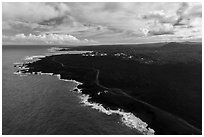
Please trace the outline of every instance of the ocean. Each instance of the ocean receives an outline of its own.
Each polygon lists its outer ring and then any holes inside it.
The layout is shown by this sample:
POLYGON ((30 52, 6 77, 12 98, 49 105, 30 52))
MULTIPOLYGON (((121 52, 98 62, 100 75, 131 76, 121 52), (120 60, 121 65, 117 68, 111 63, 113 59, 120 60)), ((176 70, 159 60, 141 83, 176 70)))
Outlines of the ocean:
POLYGON ((24 62, 26 57, 30 56, 45 55, 51 47, 47 46, 11 46, 7 45, 2 47, 2 134, 5 135, 26 135, 74 135, 85 135, 89 134, 96 135, 105 135, 110 134, 115 135, 120 134, 124 135, 129 134, 139 134, 138 130, 130 128, 124 124, 121 120, 121 116, 116 114, 108 115, 99 111, 86 106, 82 102, 79 94, 72 91, 73 88, 76 87, 76 83, 72 82, 59 80, 57 77, 48 75, 30 75, 22 76, 13 74, 18 70, 14 67, 14 63, 19 62, 24 62))

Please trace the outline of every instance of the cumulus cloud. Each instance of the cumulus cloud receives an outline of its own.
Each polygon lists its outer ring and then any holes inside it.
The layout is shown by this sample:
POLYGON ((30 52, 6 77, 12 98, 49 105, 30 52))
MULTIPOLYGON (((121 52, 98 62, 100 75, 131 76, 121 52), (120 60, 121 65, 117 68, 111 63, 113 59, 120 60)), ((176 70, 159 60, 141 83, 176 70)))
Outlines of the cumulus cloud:
POLYGON ((152 20, 156 20, 160 22, 161 23, 172 23, 172 24, 176 22, 177 18, 178 17, 170 16, 166 15, 163 10, 159 11, 155 11, 151 12, 150 13, 145 15, 141 15, 142 20, 143 19, 152 20))
POLYGON ((49 34, 35 35, 31 34, 27 35, 23 34, 18 34, 13 37, 10 38, 14 41, 18 40, 16 41, 41 41, 47 43, 67 43, 65 42, 71 43, 80 42, 80 40, 75 37, 71 35, 61 34, 49 34))
POLYGON ((5 36, 4 35, 3 40, 8 39, 12 40, 13 41, 22 42, 29 41, 27 42, 32 42, 43 43, 41 42, 48 44, 77 44, 98 43, 97 41, 90 39, 79 39, 74 36, 67 34, 61 34, 47 33, 46 35, 46 33, 38 35, 31 34, 27 35, 26 35, 22 33, 20 34, 18 34, 14 36, 5 36))
POLYGON ((175 25, 175 24, 180 22, 181 21, 180 17, 176 16, 168 15, 166 13, 165 14, 163 10, 159 11, 153 11, 149 13, 144 15, 140 15, 141 18, 147 20, 154 20, 160 23, 169 23, 173 25, 175 25))
POLYGON ((16 43, 17 44, 69 44, 73 45, 80 44, 88 44, 86 43, 92 44, 96 44, 99 42, 91 39, 79 39, 71 35, 67 34, 44 34, 36 35, 32 34, 26 35, 22 33, 14 36, 9 36, 3 35, 2 38, 3 43, 8 44, 16 43))
POLYGON ((154 22, 153 24, 148 25, 148 27, 146 28, 141 29, 145 36, 160 35, 165 35, 174 34, 174 30, 172 24, 167 23, 163 24, 162 24, 158 22, 154 22))

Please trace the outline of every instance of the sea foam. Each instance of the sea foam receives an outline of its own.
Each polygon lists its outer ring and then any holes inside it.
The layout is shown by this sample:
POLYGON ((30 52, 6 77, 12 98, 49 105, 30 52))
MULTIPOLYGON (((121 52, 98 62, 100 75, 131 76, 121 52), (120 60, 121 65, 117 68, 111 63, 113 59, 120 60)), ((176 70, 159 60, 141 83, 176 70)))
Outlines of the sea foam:
POLYGON ((37 60, 41 58, 42 58, 46 57, 42 55, 35 55, 33 56, 26 56, 24 60, 28 61, 27 60, 29 61, 32 60, 37 60))
POLYGON ((108 115, 115 114, 117 114, 121 116, 121 121, 127 126, 131 128, 136 129, 142 133, 143 134, 150 135, 154 135, 155 131, 151 128, 149 128, 147 123, 144 122, 133 114, 133 113, 123 111, 122 109, 114 110, 104 108, 102 104, 90 102, 87 100, 90 99, 89 95, 82 94, 80 97, 81 99, 81 103, 85 105, 83 106, 88 106, 92 108, 93 109, 95 109, 108 115))

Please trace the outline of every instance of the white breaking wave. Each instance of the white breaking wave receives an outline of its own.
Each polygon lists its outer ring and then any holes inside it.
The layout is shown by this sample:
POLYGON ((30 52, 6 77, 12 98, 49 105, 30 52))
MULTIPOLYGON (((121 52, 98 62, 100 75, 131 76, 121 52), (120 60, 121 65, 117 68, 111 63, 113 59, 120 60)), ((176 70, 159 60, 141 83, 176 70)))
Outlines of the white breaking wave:
POLYGON ((36 55, 34 56, 26 56, 24 60, 29 61, 31 60, 35 60, 46 57, 42 55, 36 55))
POLYGON ((82 94, 80 97, 81 99, 81 103, 82 103, 86 106, 88 106, 94 109, 99 110, 99 111, 104 113, 108 115, 115 114, 120 114, 118 115, 122 116, 121 121, 127 126, 131 128, 133 128, 139 130, 141 133, 149 135, 154 135, 155 131, 151 128, 147 128, 148 124, 144 122, 133 114, 134 113, 126 112, 122 111, 124 110, 119 109, 117 110, 105 109, 102 104, 89 102, 88 99, 90 99, 89 95, 82 94))
POLYGON ((27 76, 27 75, 19 71, 20 72, 15 72, 12 74, 23 76, 27 76))
POLYGON ((24 63, 22 62, 16 62, 12 64, 19 66, 17 65, 22 65, 24 63))
MULTIPOLYGON (((90 99, 90 96, 88 95, 82 94, 79 96, 81 100, 82 105, 83 104, 85 105, 83 106, 88 106, 99 111, 100 112, 102 112, 108 115, 114 114, 118 114, 122 116, 121 121, 127 126, 131 128, 137 129, 138 130, 144 134, 149 135, 154 135, 155 131, 151 128, 149 128, 147 123, 142 121, 142 120, 137 117, 132 113, 128 112, 124 112, 122 109, 114 110, 104 108, 102 104, 89 102, 88 99, 90 99)), ((78 90, 74 92, 81 93, 82 93, 81 89, 78 89, 77 86, 80 85, 84 84, 74 80, 70 80, 62 79, 61 78, 60 74, 54 75, 57 76, 59 80, 67 81, 69 82, 73 82, 77 84, 77 85, 73 90, 73 92, 75 88, 76 89, 78 90)))
MULTIPOLYGON (((48 49, 49 53, 44 54, 46 55, 41 55, 27 56, 22 60, 24 60, 28 63, 31 63, 39 60, 46 57, 47 56, 57 55, 68 54, 82 54, 87 53, 91 53, 94 51, 80 51, 76 50, 64 51, 60 51, 61 49, 65 49, 63 48, 51 47, 53 48, 48 49)), ((20 62, 17 62, 13 64, 15 65, 24 64, 20 62)), ((68 49, 67 47, 66 49, 68 49)))
POLYGON ((63 49, 70 49, 68 48, 64 48, 56 47, 52 47, 48 49, 48 52, 55 52, 59 51, 63 49))

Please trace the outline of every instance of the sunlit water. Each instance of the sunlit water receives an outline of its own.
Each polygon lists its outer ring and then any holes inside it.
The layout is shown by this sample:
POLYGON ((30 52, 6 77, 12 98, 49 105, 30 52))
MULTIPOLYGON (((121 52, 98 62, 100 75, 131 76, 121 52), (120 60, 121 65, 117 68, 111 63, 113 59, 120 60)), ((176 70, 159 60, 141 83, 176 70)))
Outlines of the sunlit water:
POLYGON ((26 56, 41 55, 46 55, 48 47, 30 46, 17 46, 19 47, 11 46, 3 46, 2 53, 2 114, 2 119, 3 123, 2 126, 3 134, 138 134, 138 131, 130 128, 124 125, 121 121, 121 117, 117 115, 108 115, 101 113, 97 110, 92 109, 81 104, 81 100, 78 94, 71 91, 76 85, 76 83, 65 81, 60 81, 57 77, 46 75, 35 75, 21 76, 12 74, 16 71, 13 64, 16 62, 23 62, 26 56))

